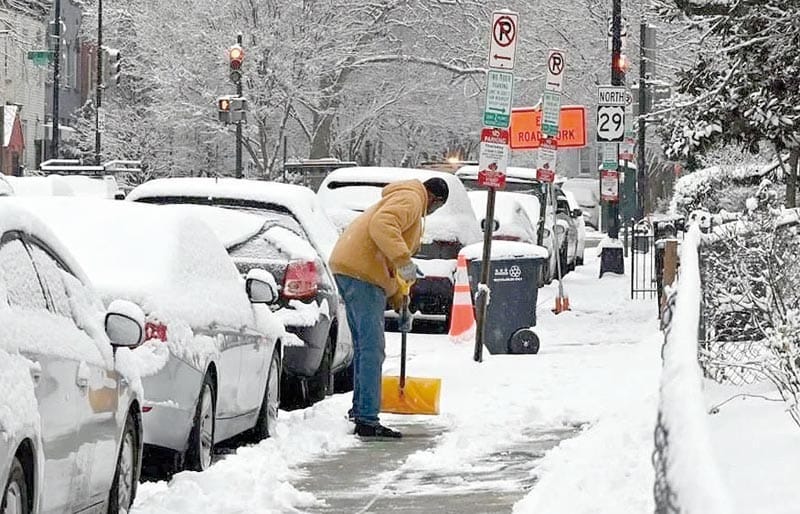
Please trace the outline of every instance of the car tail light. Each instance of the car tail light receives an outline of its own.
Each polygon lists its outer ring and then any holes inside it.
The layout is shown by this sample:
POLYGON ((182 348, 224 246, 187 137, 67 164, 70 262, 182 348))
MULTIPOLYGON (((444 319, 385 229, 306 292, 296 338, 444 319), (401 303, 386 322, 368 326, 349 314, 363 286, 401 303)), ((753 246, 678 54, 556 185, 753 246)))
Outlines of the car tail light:
POLYGON ((141 410, 142 410, 143 414, 144 413, 150 412, 152 410, 152 406, 142 406, 141 410))
POLYGON ((287 299, 308 299, 316 296, 318 288, 317 269, 315 262, 311 261, 295 261, 289 263, 285 273, 282 296, 287 299))
POLYGON ((496 235, 492 237, 494 240, 511 241, 521 241, 520 237, 511 235, 496 235))
POLYGON ((145 325, 145 341, 153 339, 157 339, 163 342, 167 342, 167 329, 166 325, 160 323, 152 322, 147 322, 145 325))

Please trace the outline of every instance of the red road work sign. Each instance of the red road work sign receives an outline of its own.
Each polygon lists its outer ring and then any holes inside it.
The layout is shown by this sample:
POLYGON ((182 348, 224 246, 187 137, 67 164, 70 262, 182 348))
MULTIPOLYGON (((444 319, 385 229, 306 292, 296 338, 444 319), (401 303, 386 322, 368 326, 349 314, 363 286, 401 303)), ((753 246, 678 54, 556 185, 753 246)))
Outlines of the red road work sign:
POLYGON ((555 175, 557 152, 557 142, 553 137, 543 140, 537 152, 537 181, 551 183, 555 181, 555 175))
POLYGON ((603 201, 616 202, 619 200, 619 173, 615 170, 601 170, 601 198, 603 201))
POLYGON ((484 128, 481 133, 478 181, 481 186, 496 188, 505 188, 505 172, 507 168, 509 157, 509 134, 508 130, 499 128, 484 128))

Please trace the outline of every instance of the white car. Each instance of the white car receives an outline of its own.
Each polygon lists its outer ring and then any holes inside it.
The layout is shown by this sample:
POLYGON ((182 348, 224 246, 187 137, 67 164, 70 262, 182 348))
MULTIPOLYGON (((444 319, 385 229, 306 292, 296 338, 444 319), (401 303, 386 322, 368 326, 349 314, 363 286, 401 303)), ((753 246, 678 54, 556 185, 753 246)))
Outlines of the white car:
POLYGON ((141 470, 143 437, 141 380, 131 365, 133 358, 129 348, 140 343, 144 332, 144 313, 132 303, 115 299, 106 310, 93 292, 79 264, 36 216, 12 197, 0 202, 0 511, 5 513, 60 512, 128 512, 135 496, 141 470))
POLYGON ((139 371, 144 390, 143 417, 146 465, 166 466, 166 472, 182 469, 205 470, 211 465, 215 443, 246 432, 258 440, 272 434, 277 417, 283 326, 265 304, 275 300, 274 279, 264 270, 253 270, 245 283, 220 241, 205 223, 184 213, 130 202, 63 198, 23 199, 51 227, 84 268, 105 302, 117 297, 139 304, 145 315, 145 342, 132 352, 135 367, 139 371))
POLYGON ((569 209, 572 217, 573 217, 577 231, 577 244, 575 262, 576 265, 583 265, 586 242, 586 225, 582 210, 574 195, 571 191, 563 190, 564 194, 568 203, 569 209))
MULTIPOLYGON (((541 254, 546 256, 547 264, 540 271, 539 286, 549 283, 557 272, 555 268, 555 260, 550 258, 551 253, 547 250, 548 246, 538 246, 539 205, 536 196, 511 192, 497 191, 496 197, 493 232, 492 240, 513 241, 536 246, 541 250, 541 254)), ((468 195, 476 215, 481 221, 481 226, 485 228, 485 217, 488 194, 484 191, 470 191, 468 195)), ((552 248, 552 234, 548 232, 545 238, 545 244, 552 248)))
POLYGON ((449 194, 446 204, 425 219, 421 250, 414 256, 414 261, 425 275, 424 279, 417 281, 411 291, 411 308, 417 319, 444 323, 444 327, 449 327, 453 294, 454 275, 459 251, 465 246, 481 240, 481 231, 464 188, 460 181, 452 174, 430 170, 382 167, 353 167, 334 170, 324 180, 318 192, 319 198, 329 217, 341 231, 361 213, 379 201, 384 187, 392 182, 414 179, 424 181, 437 176, 447 182, 449 194))
MULTIPOLYGON (((242 273, 257 261, 268 267, 280 284, 279 307, 288 330, 299 337, 306 344, 287 346, 283 357, 284 372, 281 393, 285 405, 306 406, 332 393, 352 390, 352 340, 343 304, 327 262, 338 235, 337 230, 325 214, 315 193, 307 187, 273 182, 226 178, 171 178, 149 181, 133 189, 127 197, 128 201, 162 205, 209 206, 261 216, 262 222, 257 232, 226 245, 242 273), (311 246, 314 250, 290 256, 295 252, 275 252, 275 246, 257 233, 269 231, 272 227, 284 229, 302 241, 288 244, 291 250, 311 246)), ((237 233, 246 223, 236 223, 230 232, 237 233)), ((204 217, 204 221, 214 223, 212 219, 220 216, 204 217)))
POLYGON ((600 225, 600 188, 598 179, 578 177, 576 178, 569 178, 564 181, 561 186, 565 192, 569 191, 573 194, 578 206, 581 209, 586 225, 599 231, 600 225))
MULTIPOLYGON (((568 251, 568 227, 564 222, 559 223, 553 207, 548 185, 538 181, 536 177, 536 170, 531 168, 517 167, 507 167, 506 186, 502 192, 519 193, 536 200, 538 209, 537 215, 539 236, 536 244, 545 247, 549 254, 549 258, 545 282, 548 283, 558 276, 557 258, 561 258, 562 266, 562 275, 567 273, 568 251)), ((455 173, 468 191, 486 191, 486 188, 478 184, 478 166, 470 165, 462 167, 455 173)), ((529 202, 522 204, 532 206, 529 202)))

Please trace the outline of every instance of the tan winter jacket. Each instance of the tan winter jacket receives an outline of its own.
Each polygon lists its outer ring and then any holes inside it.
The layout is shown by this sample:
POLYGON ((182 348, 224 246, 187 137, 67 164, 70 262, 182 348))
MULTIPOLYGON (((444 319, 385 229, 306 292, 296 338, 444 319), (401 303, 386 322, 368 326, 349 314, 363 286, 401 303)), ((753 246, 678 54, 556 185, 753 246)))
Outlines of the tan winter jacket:
POLYGON ((385 290, 387 297, 392 297, 398 290, 394 270, 410 261, 412 255, 419 250, 423 227, 423 216, 427 209, 427 192, 420 180, 409 180, 388 184, 382 191, 382 199, 356 218, 346 229, 339 238, 330 256, 330 267, 333 272, 355 278, 381 287, 385 290))

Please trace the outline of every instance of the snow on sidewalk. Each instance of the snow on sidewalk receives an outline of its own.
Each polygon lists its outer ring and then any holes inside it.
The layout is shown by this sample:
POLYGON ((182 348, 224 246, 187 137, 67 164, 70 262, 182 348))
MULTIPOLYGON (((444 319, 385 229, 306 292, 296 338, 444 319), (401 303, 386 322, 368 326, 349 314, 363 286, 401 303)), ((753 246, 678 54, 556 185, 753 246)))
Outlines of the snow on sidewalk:
MULTIPOLYGON (((435 424, 441 430, 432 447, 411 454, 391 472, 405 475, 402 492, 415 493, 414 475, 447 474, 461 489, 469 490, 486 457, 527 440, 533 433, 580 426, 579 433, 548 452, 533 472, 537 481, 530 492, 515 507, 515 512, 558 513, 638 513, 652 511, 652 468, 650 462, 660 363, 661 336, 658 331, 655 300, 629 301, 629 278, 612 276, 597 279, 599 259, 587 257, 587 263, 564 280, 573 310, 556 316, 550 312, 553 301, 546 300, 557 284, 541 289, 537 328, 542 345, 539 355, 488 355, 481 364, 472 361, 473 344, 453 343, 445 335, 409 334, 409 376, 442 377, 441 414, 437 417, 382 416, 386 425, 414 422, 435 424)), ((320 505, 313 492, 301 492, 293 485, 300 483, 304 464, 362 443, 350 434, 351 427, 344 418, 351 395, 337 395, 305 411, 281 414, 277 436, 224 458, 205 473, 181 472, 169 483, 143 484, 134 513, 286 512, 320 505)), ((399 334, 387 334, 387 357, 384 374, 398 374, 399 334)))
POLYGON ((792 420, 777 390, 769 383, 754 384, 740 387, 721 385, 705 379, 704 393, 708 409, 719 407, 708 419, 716 459, 728 493, 732 496, 737 512, 752 514, 788 514, 798 512, 797 485, 800 481, 800 429, 792 420), (764 400, 768 397, 777 401, 764 400))

